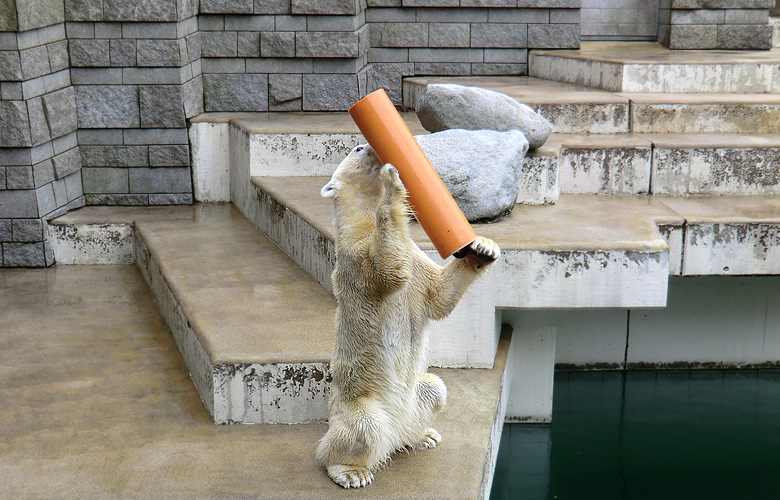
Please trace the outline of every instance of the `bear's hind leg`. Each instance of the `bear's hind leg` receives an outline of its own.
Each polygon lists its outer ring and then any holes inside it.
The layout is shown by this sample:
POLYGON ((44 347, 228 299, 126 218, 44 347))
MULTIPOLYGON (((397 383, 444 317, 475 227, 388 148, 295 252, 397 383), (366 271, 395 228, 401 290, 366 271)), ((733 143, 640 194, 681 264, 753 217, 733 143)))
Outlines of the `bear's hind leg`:
POLYGON ((366 486, 374 480, 373 471, 389 457, 391 449, 385 436, 389 427, 389 419, 373 400, 362 398, 356 401, 339 403, 338 411, 332 413, 328 431, 319 444, 316 457, 325 464, 329 476, 335 483, 345 488, 354 488, 366 486))

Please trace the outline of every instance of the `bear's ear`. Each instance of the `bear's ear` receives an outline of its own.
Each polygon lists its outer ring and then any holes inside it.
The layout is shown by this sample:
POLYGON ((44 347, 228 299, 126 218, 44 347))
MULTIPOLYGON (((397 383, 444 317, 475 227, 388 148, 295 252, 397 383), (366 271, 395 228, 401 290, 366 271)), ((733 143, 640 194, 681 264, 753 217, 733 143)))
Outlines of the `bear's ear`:
POLYGON ((321 192, 321 196, 326 198, 330 198, 335 197, 342 186, 342 182, 338 180, 334 177, 324 186, 322 187, 321 192))

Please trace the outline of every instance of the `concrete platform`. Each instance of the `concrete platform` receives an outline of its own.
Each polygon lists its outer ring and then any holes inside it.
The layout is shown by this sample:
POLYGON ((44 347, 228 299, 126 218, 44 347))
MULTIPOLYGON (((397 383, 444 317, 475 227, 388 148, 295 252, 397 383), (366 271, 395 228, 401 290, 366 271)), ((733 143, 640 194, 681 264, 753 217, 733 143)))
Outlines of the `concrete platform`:
POLYGON ((496 421, 508 346, 505 338, 494 370, 435 370, 449 387, 448 403, 435 424, 445 439, 437 449, 396 455, 369 488, 346 492, 331 482, 313 457, 317 442, 327 429, 325 424, 294 425, 214 426, 190 381, 187 370, 138 270, 132 266, 58 266, 48 269, 0 271, 0 400, 0 488, 3 497, 18 499, 55 498, 65 500, 152 498, 160 500, 234 498, 272 499, 333 498, 400 499, 434 498, 463 499, 487 498, 501 429, 496 421))
POLYGON ((534 50, 529 53, 529 76, 620 92, 682 92, 703 93, 710 92, 759 94, 780 92, 780 50, 762 51, 670 50, 656 42, 582 42, 579 50, 534 50))
POLYGON ((504 93, 528 105, 551 121, 554 133, 569 134, 664 133, 744 133, 755 134, 780 132, 780 94, 753 93, 746 94, 726 93, 617 92, 531 77, 413 77, 404 79, 404 105, 413 109, 426 85, 436 83, 452 83, 489 89, 504 93))
POLYGON ((102 234, 105 245, 92 245, 108 227, 105 222, 130 226, 124 245, 133 247, 132 254, 151 289, 160 310, 174 336, 203 401, 217 423, 291 423, 322 422, 327 418, 328 364, 332 348, 335 301, 326 291, 230 206, 212 204, 158 209, 114 207, 89 207, 73 212, 52 222, 49 228, 55 255, 64 263, 62 248, 68 248, 67 254, 83 254, 76 262, 106 262, 106 254, 98 250, 96 258, 89 257, 95 248, 110 247, 116 240, 110 230, 102 234), (79 237, 89 233, 89 245, 82 245, 79 237))

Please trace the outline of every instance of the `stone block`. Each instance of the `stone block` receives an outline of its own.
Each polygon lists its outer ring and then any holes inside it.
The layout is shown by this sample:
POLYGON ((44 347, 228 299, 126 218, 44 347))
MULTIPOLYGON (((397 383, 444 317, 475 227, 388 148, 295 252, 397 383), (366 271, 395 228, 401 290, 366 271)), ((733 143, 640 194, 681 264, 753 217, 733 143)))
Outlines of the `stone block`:
POLYGON ((292 14, 342 15, 356 15, 360 9, 360 4, 359 0, 291 0, 291 10, 292 14))
POLYGON ((189 193, 178 193, 176 194, 149 194, 149 205, 187 205, 193 203, 193 196, 189 193))
POLYGON ((126 85, 77 85, 75 89, 78 124, 80 128, 131 128, 140 127, 138 93, 137 87, 126 85))
POLYGON ((51 184, 54 193, 55 203, 58 208, 67 205, 68 201, 66 192, 64 179, 55 181, 51 184))
POLYGON ((471 75, 471 63, 435 62, 417 62, 414 64, 415 70, 415 75, 457 76, 466 76, 471 75))
POLYGON ((307 31, 307 16, 297 15, 295 16, 275 16, 275 31, 307 31))
POLYGON ((31 166, 10 166, 5 167, 6 175, 6 186, 8 190, 30 189, 34 189, 33 171, 31 166))
POLYGON ((46 45, 48 53, 50 68, 52 72, 60 71, 68 68, 69 66, 68 41, 65 40, 57 42, 46 45))
POLYGON ((467 23, 430 23, 428 29, 429 36, 428 47, 450 47, 454 48, 470 46, 471 25, 467 23))
POLYGON ((142 128, 170 128, 186 126, 182 98, 182 86, 168 85, 154 85, 139 87, 140 109, 140 123, 142 128))
POLYGON ((73 85, 117 85, 122 83, 122 70, 119 68, 71 68, 70 73, 73 85))
POLYGON ((254 58, 246 60, 246 71, 249 73, 311 73, 313 66, 311 59, 275 58, 254 58))
MULTIPOLYGON (((204 95, 203 86, 203 80, 200 76, 189 81, 182 86, 182 101, 184 109, 185 118, 190 118, 204 112, 203 95, 204 95)), ((186 140, 182 142, 187 142, 186 140)))
POLYGON ((260 34, 260 51, 262 57, 295 57, 295 32, 283 32, 277 31, 275 32, 264 32, 260 34))
POLYGON ((214 31, 212 32, 204 32, 201 34, 202 52, 202 57, 237 57, 237 32, 220 32, 214 31))
POLYGON ((77 133, 78 145, 119 145, 123 144, 123 137, 122 130, 118 129, 80 129, 77 133))
POLYGON ((9 0, 0 1, 0 31, 16 31, 18 28, 16 8, 15 1, 9 0))
POLYGON ((270 31, 275 29, 275 20, 274 16, 266 15, 267 16, 253 15, 226 15, 224 21, 225 24, 224 29, 227 31, 252 31, 256 32, 263 31, 270 31))
POLYGON ((39 162, 43 161, 54 156, 53 146, 52 146, 51 142, 47 142, 40 145, 32 147, 30 151, 31 164, 35 164, 39 162))
POLYGON ((479 49, 464 49, 435 48, 421 49, 413 48, 409 50, 409 56, 410 62, 453 63, 462 63, 483 62, 483 51, 479 49))
POLYGON ((5 82, 0 82, 0 99, 8 101, 9 100, 23 100, 24 96, 22 88, 22 83, 18 82, 7 82, 3 81, 5 82))
POLYGON ((38 188, 55 180, 54 173, 53 163, 51 159, 38 163, 33 166, 34 188, 38 188))
POLYGON ((103 21, 103 0, 64 0, 65 21, 103 21))
POLYGON ((22 75, 25 80, 39 77, 51 72, 47 49, 45 45, 35 47, 20 51, 20 59, 22 75))
POLYGON ((111 66, 120 66, 136 66, 136 40, 109 40, 109 57, 111 66))
POLYGON ((123 131, 124 145, 141 145, 164 144, 188 144, 188 136, 186 128, 181 128, 173 129, 167 128, 165 129, 127 129, 123 131))
POLYGON ((511 75, 527 75, 528 71, 528 67, 526 63, 521 64, 509 63, 473 63, 471 66, 471 74, 474 76, 488 76, 511 75))
POLYGON ((302 98, 302 75, 296 74, 276 74, 269 76, 269 96, 272 101, 277 104, 302 98))
POLYGON ((27 147, 32 146, 27 108, 24 101, 0 101, 0 143, 5 147, 27 147))
MULTIPOLYGON (((122 22, 122 37, 128 39, 175 39, 179 38, 176 23, 166 22, 122 22)), ((115 0, 118 1, 125 1, 123 0, 115 0)))
POLYGON ((163 67, 180 66, 181 64, 179 45, 177 40, 161 40, 146 39, 137 41, 137 62, 138 66, 153 67, 163 67))
POLYGON ((12 51, 0 51, 0 80, 5 81, 19 81, 23 79, 22 75, 22 71, 19 52, 14 50, 12 51))
POLYGON ((479 23, 471 25, 471 47, 478 47, 501 48, 523 48, 527 46, 528 42, 528 25, 524 24, 494 23, 487 24, 479 23))
POLYGON ((204 106, 206 111, 266 111, 268 107, 268 75, 258 74, 205 74, 203 78, 204 106))
POLYGON ((359 49, 359 36, 357 32, 296 32, 295 36, 296 44, 296 57, 349 58, 355 58, 360 56, 359 49))
MULTIPOLYGON (((4 148, 0 148, 0 165, 31 165, 31 149, 28 147, 12 148, 14 147, 6 147, 4 148)), ((0 124, 3 122, 0 119, 0 124)))
POLYGON ((74 39, 69 42, 70 57, 71 63, 74 67, 106 67, 110 66, 109 49, 109 40, 105 39, 74 39))
POLYGON ((429 35, 428 30, 429 23, 375 23, 371 25, 370 34, 370 43, 372 47, 427 47, 429 35))
POLYGON ((189 62, 192 62, 201 58, 202 56, 202 33, 195 33, 185 38, 187 46, 187 53, 189 58, 189 62))
POLYGON ((83 190, 81 169, 63 179, 67 198, 68 202, 75 200, 83 196, 83 190))
POLYGON ((224 15, 206 15, 202 12, 198 17, 198 27, 200 31, 220 31, 224 30, 224 15))
POLYGON ((254 4, 253 0, 200 0, 200 12, 210 14, 252 14, 254 11, 254 4))
POLYGON ((579 48, 580 38, 580 26, 577 24, 528 24, 528 48, 579 48))
POLYGON ((77 139, 77 135, 76 130, 72 132, 52 140, 52 145, 54 150, 54 154, 57 155, 76 147, 78 144, 77 139))
POLYGON ((86 22, 67 22, 66 25, 66 34, 68 39, 70 40, 78 38, 94 38, 94 23, 86 22))
POLYGON ((581 9, 550 9, 549 13, 550 19, 550 23, 557 24, 565 24, 567 23, 580 24, 581 20, 581 9))
POLYGON ((95 38, 117 39, 122 37, 122 27, 121 23, 117 22, 101 22, 95 24, 95 38))
POLYGON ((669 32, 669 48, 674 49, 709 49, 713 48, 717 45, 718 29, 717 25, 671 25, 669 32))
POLYGON ((181 84, 181 74, 179 68, 154 68, 130 67, 128 68, 122 68, 122 82, 126 84, 137 85, 160 84, 181 84))
POLYGON ((291 14, 291 0, 254 0, 254 14, 291 14))
POLYGON ((19 31, 27 31, 39 28, 45 27, 64 22, 64 6, 62 0, 16 0, 17 20, 19 31))
POLYGON ((237 49, 237 55, 240 57, 260 57, 260 32, 238 32, 237 49))
POLYGON ((769 11, 765 9, 730 9, 725 11, 725 17, 724 24, 767 24, 769 21, 769 11))
POLYGON ((88 168, 86 167, 81 170, 83 189, 84 193, 128 193, 129 189, 128 182, 128 169, 124 168, 88 168))
POLYGON ((80 146, 82 165, 85 167, 123 167, 148 166, 148 146, 80 146))
POLYGON ((46 266, 45 251, 43 242, 35 243, 3 243, 3 265, 6 267, 42 267, 46 266))
POLYGON ((149 145, 149 165, 153 167, 165 167, 188 166, 190 165, 189 147, 185 145, 149 145))
POLYGON ((61 179, 80 170, 82 164, 81 159, 80 148, 76 147, 71 149, 52 158, 55 176, 55 179, 61 179))
POLYGON ((12 219, 0 219, 0 243, 12 242, 12 219))
POLYGON ((34 218, 36 219, 16 219, 12 220, 12 241, 20 243, 39 242, 43 241, 43 224, 41 219, 34 218))
POLYGON ((52 138, 60 137, 73 132, 77 129, 76 106, 75 92, 73 87, 67 87, 63 89, 43 96, 43 105, 48 122, 48 127, 52 138))
POLYGON ((312 73, 346 73, 355 74, 365 67, 365 58, 342 58, 340 59, 314 59, 312 62, 312 73))
POLYGON ((0 167, 0 190, 4 190, 7 189, 6 184, 6 172, 5 167, 0 167))
POLYGON ((9 218, 36 218, 39 216, 38 211, 38 205, 35 190, 10 190, 0 191, 0 218, 4 219, 9 218))
POLYGON ((484 54, 484 63, 527 63, 527 59, 528 49, 485 49, 484 54))
POLYGON ((372 24, 388 22, 398 22, 411 23, 415 22, 417 18, 415 9, 382 8, 371 8, 365 12, 366 21, 372 23, 372 24))
POLYGON ((205 58, 201 60, 202 70, 205 73, 246 73, 246 61, 242 58, 205 58))
POLYGON ((763 8, 769 9, 774 6, 774 0, 671 0, 670 7, 676 9, 700 9, 704 8, 717 9, 723 9, 752 8, 756 9, 763 8))
POLYGON ((402 77, 414 75, 414 63, 377 63, 372 65, 368 74, 367 87, 367 92, 372 92, 381 88, 385 89, 390 99, 397 106, 401 106, 403 103, 402 77))
POLYGON ((43 78, 35 78, 35 79, 24 81, 22 83, 22 89, 23 97, 25 100, 40 96, 45 93, 45 88, 43 78))
POLYGON ((718 24, 723 24, 725 17, 725 11, 720 9, 697 9, 693 10, 675 10, 671 11, 671 18, 670 23, 674 25, 695 25, 718 24))
POLYGON ((46 121, 46 117, 43 108, 42 98, 38 97, 27 101, 27 109, 30 125, 31 141, 33 145, 39 145, 50 140, 51 138, 46 121))
POLYGON ((177 21, 177 4, 176 0, 103 0, 103 20, 108 21, 147 21, 151 22, 172 21, 177 21))
POLYGON ((320 15, 308 16, 307 23, 307 31, 354 31, 360 29, 365 23, 365 14, 361 14, 354 16, 334 16, 320 15))
POLYGON ((348 109, 359 99, 358 80, 357 75, 343 74, 334 74, 330 75, 324 74, 308 75, 303 75, 303 111, 343 111, 348 109), (333 91, 338 88, 338 92, 333 91))
POLYGON ((84 194, 86 205, 113 206, 144 206, 149 204, 148 195, 144 194, 84 194))
POLYGON ((405 7, 459 7, 459 0, 402 0, 402 6, 405 7))
POLYGON ((370 48, 367 54, 367 62, 372 63, 391 63, 408 62, 409 58, 409 53, 408 49, 402 48, 370 48))
POLYGON ((720 49, 735 50, 768 50, 772 48, 772 26, 768 24, 763 25, 721 25, 717 27, 717 43, 716 48, 720 49))
POLYGON ((187 167, 157 167, 155 168, 134 168, 128 170, 130 193, 192 193, 191 176, 191 170, 187 167))
POLYGON ((435 9, 417 9, 416 22, 448 22, 461 23, 465 22, 470 23, 488 23, 488 9, 484 8, 480 9, 456 9, 439 8, 435 9))

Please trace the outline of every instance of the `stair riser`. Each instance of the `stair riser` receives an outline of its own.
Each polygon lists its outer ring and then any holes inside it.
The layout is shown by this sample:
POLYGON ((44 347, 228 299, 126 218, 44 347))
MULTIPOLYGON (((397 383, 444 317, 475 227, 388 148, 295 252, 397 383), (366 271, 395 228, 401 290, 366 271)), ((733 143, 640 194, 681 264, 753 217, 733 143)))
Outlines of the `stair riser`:
POLYGON ((531 107, 551 122, 553 133, 591 133, 595 134, 616 133, 629 133, 629 104, 582 103, 578 104, 568 104, 543 104, 531 105, 531 107))
POLYGON ((252 134, 250 141, 250 176, 329 176, 356 145, 367 143, 361 134, 252 134))
POLYGON ((697 148, 683 149, 672 149, 656 146, 653 151, 652 193, 657 194, 679 195, 696 194, 721 195, 743 195, 780 194, 780 148, 745 148, 701 149, 697 148))
POLYGON ((780 224, 695 223, 686 225, 683 267, 683 275, 773 275, 780 274, 780 224))
POLYGON ((624 64, 570 58, 532 52, 529 57, 529 74, 534 77, 575 84, 606 90, 624 92, 672 92, 775 93, 780 90, 780 67, 766 64, 624 64))
POLYGON ((67 225, 47 224, 49 240, 57 263, 62 264, 131 264, 135 262, 135 254, 133 237, 134 230, 131 224, 89 224, 67 225))
POLYGON ((579 194, 647 194, 650 188, 651 147, 585 149, 564 147, 560 153, 560 176, 561 192, 579 194))
POLYGON ((704 105, 686 104, 643 104, 631 103, 632 132, 637 133, 780 133, 780 105, 766 104, 708 104, 704 105))
POLYGON ((168 326, 201 398, 216 424, 282 423, 287 424, 324 422, 327 418, 328 383, 330 379, 327 363, 231 364, 213 364, 187 318, 175 294, 168 285, 154 255, 146 245, 141 228, 136 230, 134 245, 137 265, 149 287, 159 311, 168 326))

